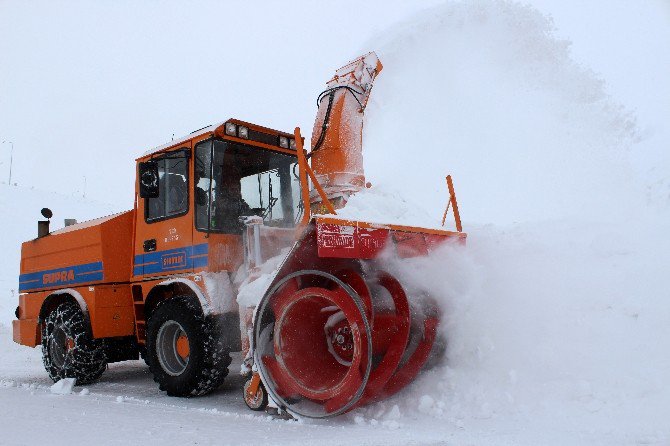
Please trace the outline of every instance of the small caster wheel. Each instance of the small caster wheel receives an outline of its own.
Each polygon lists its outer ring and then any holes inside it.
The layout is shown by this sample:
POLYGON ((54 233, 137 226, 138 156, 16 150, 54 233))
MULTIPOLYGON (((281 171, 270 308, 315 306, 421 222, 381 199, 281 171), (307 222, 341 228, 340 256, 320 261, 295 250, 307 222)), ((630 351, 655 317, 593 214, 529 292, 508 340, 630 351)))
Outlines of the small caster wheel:
POLYGON ((268 406, 268 396, 263 384, 260 380, 260 376, 255 372, 252 377, 244 383, 244 400, 249 409, 256 411, 262 411, 268 406), (252 394, 252 386, 256 386, 256 392, 252 394))

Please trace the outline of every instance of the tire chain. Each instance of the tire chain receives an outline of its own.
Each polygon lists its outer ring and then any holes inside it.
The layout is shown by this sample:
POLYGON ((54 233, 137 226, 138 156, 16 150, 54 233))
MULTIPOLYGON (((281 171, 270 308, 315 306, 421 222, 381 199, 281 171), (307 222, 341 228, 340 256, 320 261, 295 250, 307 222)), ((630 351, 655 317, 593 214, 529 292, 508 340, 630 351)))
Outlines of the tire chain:
POLYGON ((85 319, 77 304, 70 302, 63 302, 50 312, 45 319, 42 331, 42 357, 44 366, 51 379, 56 382, 64 378, 76 378, 76 385, 89 384, 97 380, 107 368, 107 361, 102 340, 92 339, 88 332, 85 319), (49 342, 53 337, 58 326, 62 329, 65 334, 74 341, 74 345, 65 355, 63 367, 58 368, 53 362, 49 350, 49 342))

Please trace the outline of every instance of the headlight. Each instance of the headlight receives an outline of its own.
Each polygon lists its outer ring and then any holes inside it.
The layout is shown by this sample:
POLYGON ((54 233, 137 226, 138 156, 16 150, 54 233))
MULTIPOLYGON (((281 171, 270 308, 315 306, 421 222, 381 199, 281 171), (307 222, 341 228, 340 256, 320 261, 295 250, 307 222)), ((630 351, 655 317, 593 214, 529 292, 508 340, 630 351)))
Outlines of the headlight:
POLYGON ((225 133, 228 135, 232 136, 236 136, 237 132, 237 125, 233 123, 226 123, 225 128, 225 133))
POLYGON ((238 136, 239 138, 248 139, 248 128, 244 126, 239 126, 238 129, 238 136))
POLYGON ((289 141, 289 145, 290 149, 296 150, 296 146, 295 139, 290 139, 289 141))
POLYGON ((289 140, 288 138, 284 136, 280 136, 279 139, 279 146, 283 148, 289 148, 289 140))

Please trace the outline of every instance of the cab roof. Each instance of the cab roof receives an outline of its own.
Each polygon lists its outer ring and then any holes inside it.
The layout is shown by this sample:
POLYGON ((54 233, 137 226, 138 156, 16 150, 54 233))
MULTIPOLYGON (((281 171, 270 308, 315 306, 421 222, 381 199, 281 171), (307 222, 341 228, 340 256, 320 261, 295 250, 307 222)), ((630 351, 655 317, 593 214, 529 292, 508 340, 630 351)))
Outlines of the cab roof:
POLYGON ((294 138, 293 134, 261 126, 251 123, 232 118, 225 121, 220 122, 216 124, 204 127, 180 138, 175 139, 167 143, 149 150, 142 154, 137 160, 165 151, 172 148, 176 148, 186 142, 195 138, 208 134, 218 134, 223 135, 225 134, 224 129, 226 123, 232 122, 238 125, 242 125, 254 130, 279 136, 284 136, 288 138, 294 138))

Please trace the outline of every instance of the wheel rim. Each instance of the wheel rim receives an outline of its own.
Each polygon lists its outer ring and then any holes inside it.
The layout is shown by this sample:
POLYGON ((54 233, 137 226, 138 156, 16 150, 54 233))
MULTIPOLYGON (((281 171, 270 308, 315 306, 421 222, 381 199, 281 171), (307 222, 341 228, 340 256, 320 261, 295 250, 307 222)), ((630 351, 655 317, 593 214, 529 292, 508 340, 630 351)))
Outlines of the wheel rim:
POLYGON ((248 380, 244 386, 244 396, 245 402, 250 409, 255 410, 260 409, 263 404, 264 396, 264 389, 260 383, 256 392, 254 396, 249 396, 247 392, 249 387, 251 384, 251 380, 248 380))
POLYGON ((169 375, 174 376, 178 376, 182 374, 188 366, 190 351, 188 337, 182 326, 177 321, 170 320, 163 323, 158 332, 156 343, 156 351, 158 360, 163 370, 169 375))
POLYGON ((66 334, 64 330, 60 327, 56 327, 52 335, 49 340, 49 356, 54 366, 60 369, 64 366, 68 352, 74 347, 74 340, 66 334))

